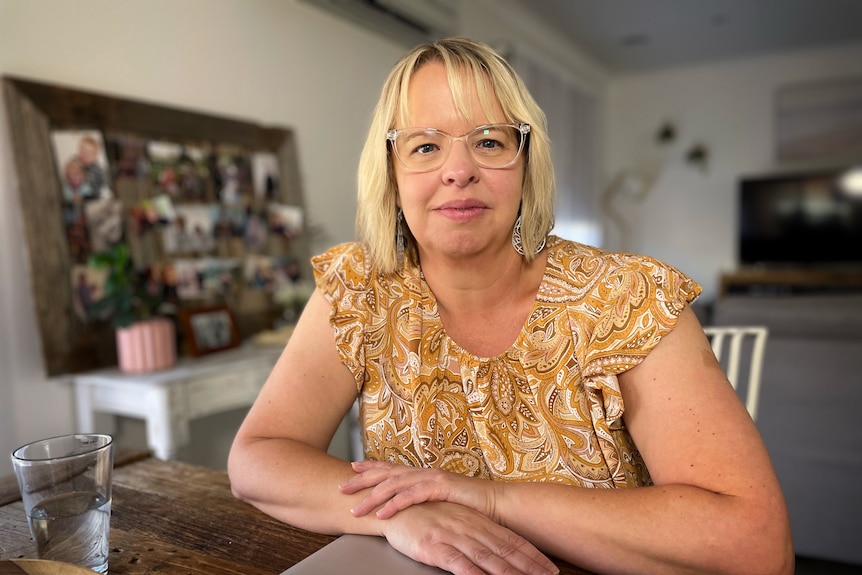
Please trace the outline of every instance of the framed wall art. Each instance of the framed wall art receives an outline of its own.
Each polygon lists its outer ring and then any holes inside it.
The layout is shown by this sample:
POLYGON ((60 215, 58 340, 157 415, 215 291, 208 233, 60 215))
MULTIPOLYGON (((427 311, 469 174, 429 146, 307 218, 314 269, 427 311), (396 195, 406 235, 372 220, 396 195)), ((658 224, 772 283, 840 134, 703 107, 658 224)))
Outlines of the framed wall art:
POLYGON ((237 347, 240 343, 239 333, 231 310, 225 305, 220 306, 182 310, 180 314, 180 321, 188 347, 189 355, 197 356, 237 347))
POLYGON ((283 282, 311 281, 308 240, 304 227, 304 200, 300 185, 295 139, 292 130, 11 77, 2 80, 8 119, 40 334, 47 375, 54 376, 116 365, 115 337, 109 318, 90 313, 90 306, 104 291, 105 274, 91 266, 92 255, 126 244, 139 279, 148 294, 162 301, 161 312, 179 323, 188 310, 224 310, 211 317, 230 316, 231 336, 228 346, 215 345, 178 325, 178 333, 194 339, 179 346, 200 353, 228 348, 244 338, 270 327, 282 311, 276 301, 283 282), (291 274, 279 273, 283 261, 292 262, 291 274), (259 271, 252 282, 247 277, 248 269, 259 271))

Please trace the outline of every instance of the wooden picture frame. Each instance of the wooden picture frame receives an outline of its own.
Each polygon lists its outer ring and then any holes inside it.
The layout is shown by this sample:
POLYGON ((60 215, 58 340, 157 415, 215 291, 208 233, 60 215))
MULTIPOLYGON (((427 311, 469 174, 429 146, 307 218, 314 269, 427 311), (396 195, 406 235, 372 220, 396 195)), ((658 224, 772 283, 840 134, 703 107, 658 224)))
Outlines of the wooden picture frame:
MULTIPOLYGON (((216 143, 274 155, 280 177, 276 193, 269 201, 304 208, 294 132, 286 128, 261 126, 257 123, 116 97, 13 77, 2 77, 2 86, 14 159, 24 238, 29 255, 29 268, 46 375, 59 376, 117 365, 114 329, 108 321, 88 321, 75 311, 75 294, 71 281, 59 282, 56 278, 72 278, 77 264, 70 252, 70 243, 64 226, 62 183, 57 173, 55 152, 51 135, 55 130, 92 130, 100 132, 107 139, 118 134, 131 134, 148 140, 216 143)), ((233 307, 235 322, 242 338, 272 327, 273 318, 281 312, 273 301, 251 292, 225 302, 233 307)), ((115 191, 125 207, 149 196, 147 186, 131 180, 117 182, 115 191)), ((311 277, 307 233, 290 239, 289 251, 301 263, 303 277, 311 277)), ((133 255, 151 253, 153 249, 149 243, 128 246, 133 255)), ((201 301, 189 305, 209 305, 217 302, 201 301)))
POLYGON ((183 309, 180 313, 180 322, 187 347, 188 353, 193 356, 198 356, 233 348, 239 346, 241 340, 233 313, 226 305, 188 309, 183 309))

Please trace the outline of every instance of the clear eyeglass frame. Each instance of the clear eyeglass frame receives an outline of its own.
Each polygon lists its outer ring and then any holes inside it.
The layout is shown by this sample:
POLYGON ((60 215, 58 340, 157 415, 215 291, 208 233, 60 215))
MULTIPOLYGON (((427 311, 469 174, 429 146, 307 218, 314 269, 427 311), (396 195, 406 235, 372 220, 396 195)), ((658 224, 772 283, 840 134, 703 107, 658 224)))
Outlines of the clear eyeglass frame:
POLYGON ((517 150, 512 158, 499 165, 489 164, 481 156, 477 156, 468 144, 472 159, 481 167, 492 169, 502 169, 507 168, 515 164, 523 151, 527 137, 531 130, 530 123, 498 123, 492 124, 480 125, 466 133, 456 136, 434 128, 414 128, 392 129, 387 131, 386 138, 399 161, 404 168, 412 172, 427 172, 437 169, 443 165, 447 159, 455 142, 460 141, 467 143, 471 138, 488 130, 507 128, 512 128, 517 131, 519 140, 517 150), (397 142, 400 135, 423 132, 429 134, 434 134, 446 137, 448 145, 443 153, 436 156, 433 162, 422 167, 411 166, 401 155, 397 142))

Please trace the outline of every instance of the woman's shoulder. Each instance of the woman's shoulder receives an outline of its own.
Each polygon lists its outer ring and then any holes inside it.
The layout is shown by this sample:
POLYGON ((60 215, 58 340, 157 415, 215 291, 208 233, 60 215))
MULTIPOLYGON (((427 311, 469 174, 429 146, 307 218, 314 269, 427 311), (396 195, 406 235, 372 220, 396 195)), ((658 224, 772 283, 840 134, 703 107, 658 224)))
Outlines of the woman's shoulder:
POLYGON ((361 242, 346 242, 331 247, 322 253, 312 257, 311 262, 315 276, 319 278, 328 275, 346 275, 366 277, 370 274, 369 257, 366 247, 361 242))
POLYGON ((563 282, 579 291, 614 284, 627 283, 632 280, 680 291, 686 294, 686 299, 690 301, 700 293, 701 287, 684 273, 672 265, 655 257, 637 253, 610 250, 552 236, 548 243, 548 256, 547 275, 552 281, 563 282))
POLYGON ((672 265, 655 257, 639 253, 609 250, 557 237, 551 236, 548 242, 548 261, 550 265, 566 269, 590 270, 594 272, 613 273, 623 270, 640 269, 666 269, 681 273, 672 265))

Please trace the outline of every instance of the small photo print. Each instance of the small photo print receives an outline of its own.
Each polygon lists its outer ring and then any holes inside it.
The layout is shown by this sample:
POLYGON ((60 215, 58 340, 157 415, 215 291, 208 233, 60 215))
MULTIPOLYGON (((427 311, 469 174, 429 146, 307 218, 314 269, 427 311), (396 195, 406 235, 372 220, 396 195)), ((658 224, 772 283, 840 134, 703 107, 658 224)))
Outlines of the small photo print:
POLYGON ((244 206, 237 205, 233 206, 221 206, 217 216, 214 235, 219 238, 237 237, 241 238, 245 236, 248 211, 244 206))
POLYGON ((163 229, 162 233, 163 247, 166 252, 172 254, 196 254, 212 252, 216 246, 214 232, 214 227, 218 218, 219 208, 218 204, 185 204, 175 206, 175 217, 172 223, 163 229))
POLYGON ((210 200, 208 192, 210 180, 208 161, 211 152, 207 146, 199 146, 185 145, 176 163, 176 175, 179 197, 182 201, 195 202, 201 202, 210 200))
POLYGON ((95 268, 85 265, 74 265, 71 274, 71 280, 73 288, 73 308, 77 317, 85 322, 91 321, 91 307, 93 303, 99 301, 104 295, 103 289, 108 270, 95 268))
POLYGON ((147 140, 133 135, 116 135, 108 139, 107 145, 111 161, 117 178, 149 179, 152 171, 152 166, 147 154, 147 140))
POLYGON ((101 133, 97 130, 54 130, 51 135, 58 175, 62 185, 63 202, 68 205, 80 205, 86 201, 102 198, 110 198, 114 197, 109 178, 109 169, 104 142, 101 133))
POLYGON ((240 286, 240 262, 235 259, 226 259, 213 258, 211 259, 201 260, 198 267, 198 274, 200 281, 202 291, 208 296, 213 296, 224 297, 234 292, 240 286))
POLYGON ((276 204, 269 205, 269 229, 275 234, 283 236, 287 238, 293 238, 298 236, 302 233, 303 223, 303 212, 300 207, 276 204))
POLYGON ((175 272, 175 279, 176 293, 179 300, 193 300, 203 298, 204 294, 199 273, 199 266, 197 260, 187 259, 189 260, 177 260, 173 262, 173 269, 175 272))
POLYGON ((245 242, 249 250, 253 252, 262 252, 266 249, 269 232, 268 230, 266 212, 256 212, 248 208, 245 226, 244 235, 245 242))
POLYGON ((123 240, 123 223, 122 219, 123 211, 122 204, 119 200, 111 198, 103 198, 88 202, 83 206, 90 240, 90 248, 93 253, 105 252, 123 240))
POLYGON ((228 205, 234 205, 240 203, 246 203, 251 198, 253 187, 250 158, 247 153, 239 149, 222 146, 211 159, 211 170, 218 198, 221 203, 228 205))
POLYGON ((67 238, 71 257, 74 262, 81 263, 86 262, 91 252, 91 243, 89 231, 82 206, 64 206, 63 210, 63 214, 67 238))
POLYGON ((154 229, 161 228, 168 225, 176 219, 176 212, 174 208, 173 203, 167 194, 160 194, 154 197, 143 200, 134 205, 129 210, 132 233, 141 236, 154 229))
POLYGON ((147 153, 152 166, 151 174, 153 183, 162 191, 173 197, 177 197, 180 191, 177 170, 177 164, 182 154, 183 149, 181 145, 177 143, 164 141, 148 141, 147 146, 147 153))
POLYGON ((252 155, 252 169, 254 185, 254 194, 256 198, 269 202, 279 198, 279 189, 280 175, 277 155, 270 152, 257 152, 252 155))
POLYGON ((243 270, 243 276, 246 287, 255 290, 270 292, 274 289, 273 261, 273 257, 265 255, 249 255, 245 258, 243 270))

